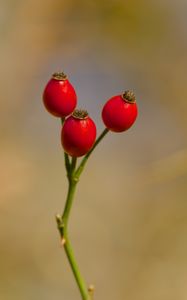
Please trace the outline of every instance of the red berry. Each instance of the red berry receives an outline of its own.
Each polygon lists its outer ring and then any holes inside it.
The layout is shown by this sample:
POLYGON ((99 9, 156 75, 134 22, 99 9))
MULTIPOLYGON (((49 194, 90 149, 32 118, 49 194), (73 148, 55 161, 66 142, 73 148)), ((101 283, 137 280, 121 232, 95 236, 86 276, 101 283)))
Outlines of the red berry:
POLYGON ((43 95, 43 101, 45 106, 48 111, 48 112, 57 117, 59 117, 63 118, 69 115, 73 112, 75 108, 77 103, 77 99, 76 92, 64 73, 54 73, 52 77, 46 86, 43 95))
POLYGON ((113 97, 107 101, 103 108, 102 113, 102 118, 105 125, 109 130, 116 132, 120 132, 124 131, 128 129, 132 126, 136 119, 138 111, 137 106, 133 92, 129 91, 125 91, 123 95, 118 95, 113 97))
POLYGON ((70 116, 66 119, 62 128, 61 135, 61 141, 65 152, 72 156, 77 157, 82 156, 88 152, 92 147, 94 144, 96 137, 96 128, 95 124, 86 111, 79 110, 75 110, 72 116, 70 116))

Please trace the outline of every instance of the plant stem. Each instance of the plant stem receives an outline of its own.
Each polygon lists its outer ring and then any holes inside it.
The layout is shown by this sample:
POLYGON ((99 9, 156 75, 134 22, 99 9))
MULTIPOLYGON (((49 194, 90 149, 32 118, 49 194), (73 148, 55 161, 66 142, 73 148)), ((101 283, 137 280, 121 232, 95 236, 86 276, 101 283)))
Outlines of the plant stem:
MULTIPOLYGON (((69 186, 68 187, 68 192, 65 207, 62 216, 57 215, 56 220, 57 220, 58 228, 60 233, 62 245, 64 246, 65 251, 76 281, 80 291, 83 300, 89 300, 91 299, 85 282, 81 275, 72 250, 71 244, 68 237, 68 230, 67 230, 70 211, 72 206, 73 199, 76 187, 77 181, 74 176, 74 172, 76 167, 76 161, 77 159, 73 157, 69 168, 67 170, 67 164, 66 166, 68 181, 69 186)), ((65 158, 65 162, 67 158, 67 156, 66 155, 65 158)))
POLYGON ((85 155, 75 173, 75 175, 78 179, 79 178, 89 157, 93 151, 99 143, 104 137, 108 132, 109 131, 106 127, 97 139, 94 145, 89 152, 85 155))
POLYGON ((64 210, 62 215, 57 215, 56 218, 58 228, 60 233, 62 245, 63 245, 69 262, 81 294, 83 300, 91 300, 91 293, 88 289, 84 280, 81 275, 73 253, 73 252, 68 236, 68 232, 67 227, 70 213, 77 184, 80 176, 89 157, 97 145, 101 141, 108 131, 108 129, 104 129, 104 130, 101 134, 97 139, 94 145, 90 151, 85 155, 81 162, 79 166, 76 171, 76 166, 77 158, 73 156, 71 162, 67 153, 64 153, 66 172, 67 170, 68 186, 68 192, 64 210))
POLYGON ((65 234, 65 243, 64 248, 69 262, 74 275, 76 281, 78 286, 83 300, 89 300, 91 299, 89 294, 88 289, 84 281, 84 280, 81 275, 75 259, 70 242, 69 241, 67 234, 65 234))
POLYGON ((65 167, 66 167, 67 175, 69 174, 70 168, 70 162, 68 154, 65 152, 64 153, 65 167))

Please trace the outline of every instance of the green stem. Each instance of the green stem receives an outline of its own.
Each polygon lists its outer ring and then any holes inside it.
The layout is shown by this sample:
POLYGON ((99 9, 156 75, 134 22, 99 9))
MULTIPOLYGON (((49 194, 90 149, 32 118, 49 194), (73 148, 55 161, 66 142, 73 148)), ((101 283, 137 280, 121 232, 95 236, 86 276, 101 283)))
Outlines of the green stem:
POLYGON ((67 221, 68 223, 69 216, 73 201, 74 193, 75 193, 76 185, 77 182, 74 180, 70 178, 69 181, 68 191, 67 198, 62 216, 63 221, 66 223, 66 227, 67 225, 67 221))
POLYGON ((73 273, 79 289, 83 300, 89 300, 91 299, 85 282, 81 275, 75 258, 73 252, 70 241, 69 240, 67 226, 68 228, 68 223, 70 211, 72 206, 74 195, 76 187, 77 181, 74 176, 74 172, 76 167, 76 158, 72 157, 72 161, 68 170, 66 165, 66 167, 68 178, 69 187, 68 185, 68 192, 65 207, 62 216, 57 215, 56 218, 61 238, 62 243, 73 273))
POLYGON ((77 157, 72 157, 71 165, 71 169, 70 172, 73 177, 73 174, 75 170, 77 159, 77 157))
POLYGON ((65 118, 63 116, 61 119, 61 123, 62 127, 65 121, 65 118))
POLYGON ((67 171, 67 176, 69 174, 70 168, 70 162, 68 154, 65 152, 64 153, 65 166, 67 171))
POLYGON ((109 131, 106 127, 97 139, 94 145, 90 151, 85 155, 75 173, 75 175, 78 179, 79 178, 81 174, 88 159, 91 154, 96 147, 99 143, 104 137, 108 132, 109 131))
POLYGON ((94 145, 90 151, 85 155, 81 162, 79 166, 76 171, 76 166, 77 158, 73 156, 70 164, 70 162, 68 154, 64 153, 65 163, 67 174, 69 186, 68 187, 68 192, 66 201, 64 209, 62 216, 58 215, 56 217, 57 225, 60 233, 61 239, 63 245, 69 262, 73 273, 81 294, 83 300, 91 300, 91 293, 88 289, 84 280, 80 273, 78 266, 76 262, 70 242, 68 236, 68 232, 67 227, 70 213, 77 184, 80 176, 89 157, 97 145, 101 141, 108 131, 108 129, 104 129, 104 130, 101 134, 97 139, 94 145))
POLYGON ((83 300, 91 300, 88 290, 88 289, 84 281, 84 280, 81 275, 78 267, 73 253, 72 248, 67 235, 65 233, 64 239, 65 237, 65 241, 64 248, 69 262, 74 275, 76 281, 78 286, 83 300))

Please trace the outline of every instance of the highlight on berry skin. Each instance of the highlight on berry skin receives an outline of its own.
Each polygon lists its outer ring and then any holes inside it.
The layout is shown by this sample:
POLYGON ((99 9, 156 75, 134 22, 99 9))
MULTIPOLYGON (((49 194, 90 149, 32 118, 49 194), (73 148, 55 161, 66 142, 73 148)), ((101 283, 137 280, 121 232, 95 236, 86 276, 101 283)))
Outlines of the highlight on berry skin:
POLYGON ((123 94, 115 96, 114 96, 107 101, 104 106, 102 112, 102 118, 105 125, 108 129, 114 132, 122 132, 128 130, 134 123, 136 119, 138 114, 138 110, 134 93, 128 90, 123 93, 123 94))
POLYGON ((62 118, 66 117, 72 113, 76 107, 77 103, 77 96, 75 90, 73 86, 68 79, 66 75, 62 72, 58 72, 54 73, 49 81, 46 86, 43 93, 43 101, 44 105, 48 112, 54 116, 62 118))
POLYGON ((65 152, 71 156, 74 157, 79 157, 85 155, 93 146, 95 142, 96 136, 96 126, 94 122, 89 116, 86 110, 78 110, 76 109, 71 116, 68 117, 64 122, 61 133, 61 142, 65 152))

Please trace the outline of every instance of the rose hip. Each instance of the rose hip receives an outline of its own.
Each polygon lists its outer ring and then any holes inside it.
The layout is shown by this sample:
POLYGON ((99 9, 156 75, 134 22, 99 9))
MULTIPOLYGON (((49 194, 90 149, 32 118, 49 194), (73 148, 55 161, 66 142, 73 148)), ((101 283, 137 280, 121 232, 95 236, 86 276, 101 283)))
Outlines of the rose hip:
POLYGON ((93 120, 89 117, 87 112, 85 111, 79 110, 75 110, 73 114, 66 119, 62 128, 61 135, 61 141, 65 152, 74 157, 77 157, 82 156, 88 152, 92 147, 94 144, 96 137, 96 126, 93 120))
POLYGON ((48 111, 48 112, 57 117, 59 117, 63 118, 69 115, 73 112, 75 108, 77 103, 77 99, 76 92, 64 73, 54 73, 52 77, 46 86, 43 95, 43 101, 45 106, 48 111))
POLYGON ((134 93, 130 91, 125 91, 122 95, 118 95, 113 97, 107 101, 103 108, 102 113, 102 118, 105 125, 109 130, 116 132, 122 132, 130 128, 136 120, 138 111, 134 93))

